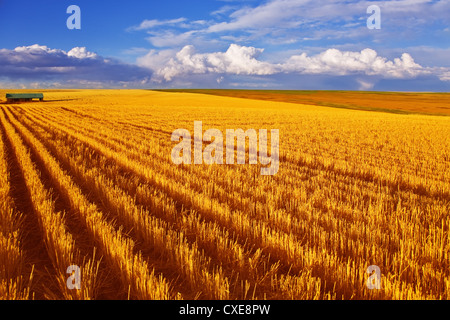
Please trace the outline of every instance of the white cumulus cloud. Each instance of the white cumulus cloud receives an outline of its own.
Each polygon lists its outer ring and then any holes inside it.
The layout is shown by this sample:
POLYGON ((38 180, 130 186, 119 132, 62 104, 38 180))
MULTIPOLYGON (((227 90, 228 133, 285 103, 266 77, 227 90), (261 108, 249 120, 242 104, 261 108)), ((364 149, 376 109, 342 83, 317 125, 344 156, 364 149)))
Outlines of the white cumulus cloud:
POLYGON ((76 47, 72 49, 67 53, 67 56, 72 57, 78 58, 79 59, 92 58, 96 58, 99 56, 95 53, 87 51, 86 47, 76 47))
POLYGON ((177 77, 193 74, 220 74, 265 76, 283 73, 294 74, 314 74, 339 76, 348 75, 354 75, 378 76, 383 78, 400 79, 412 78, 422 75, 431 74, 430 70, 416 63, 410 54, 404 53, 398 58, 391 60, 381 56, 373 49, 365 49, 361 51, 343 51, 336 49, 330 49, 309 57, 306 53, 291 56, 282 63, 272 63, 258 59, 263 50, 258 48, 242 46, 232 43, 225 52, 197 53, 192 45, 186 46, 177 52, 173 50, 166 50, 158 52, 152 50, 145 56, 138 59, 138 65, 154 70, 154 78, 165 81, 170 81, 177 77))
POLYGON ((158 54, 153 51, 138 60, 138 64, 148 67, 155 71, 155 77, 161 77, 167 81, 171 81, 175 77, 180 75, 214 73, 221 74, 268 75, 273 74, 277 72, 277 67, 270 63, 258 60, 257 58, 263 51, 263 49, 242 46, 235 44, 231 44, 227 51, 223 52, 203 53, 196 53, 195 48, 191 45, 185 46, 173 56, 169 55, 174 52, 168 50, 158 54))
POLYGON ((403 53, 401 58, 396 58, 392 61, 378 55, 376 51, 372 49, 365 49, 359 52, 349 51, 341 51, 337 49, 329 49, 321 53, 310 57, 304 53, 292 56, 282 65, 282 69, 286 72, 298 72, 304 74, 322 74, 345 75, 359 73, 369 75, 379 75, 388 78, 407 78, 429 73, 426 69, 414 62, 414 59, 407 53, 403 53))

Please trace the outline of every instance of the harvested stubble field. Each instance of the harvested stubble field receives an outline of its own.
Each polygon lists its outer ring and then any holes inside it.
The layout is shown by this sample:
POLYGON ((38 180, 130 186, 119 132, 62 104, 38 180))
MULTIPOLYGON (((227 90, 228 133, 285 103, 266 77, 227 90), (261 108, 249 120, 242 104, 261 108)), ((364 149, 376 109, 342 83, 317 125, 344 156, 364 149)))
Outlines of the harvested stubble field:
POLYGON ((256 90, 234 89, 221 90, 217 89, 166 89, 158 91, 167 92, 175 92, 196 93, 261 100, 283 102, 306 104, 311 105, 326 106, 338 108, 373 111, 378 111, 401 114, 411 114, 450 115, 450 93, 393 92, 335 91, 295 90, 256 90))
MULTIPOLYGON (((129 90, 72 90, 68 91, 44 91, 46 103, 0 104, 0 297, 4 299, 450 299, 449 231, 450 221, 450 117, 378 112, 198 94, 129 90), (203 129, 280 129, 280 167, 275 176, 260 176, 260 165, 174 165, 171 160, 171 134, 175 129, 186 128, 192 132, 195 119, 203 122, 203 129), (369 290, 366 284, 369 265, 378 265, 381 271, 381 289, 369 290), (67 289, 67 268, 75 264, 81 269, 81 289, 67 289)), ((440 95, 442 105, 448 105, 448 96, 440 95)), ((385 100, 400 98, 387 95, 385 100)))

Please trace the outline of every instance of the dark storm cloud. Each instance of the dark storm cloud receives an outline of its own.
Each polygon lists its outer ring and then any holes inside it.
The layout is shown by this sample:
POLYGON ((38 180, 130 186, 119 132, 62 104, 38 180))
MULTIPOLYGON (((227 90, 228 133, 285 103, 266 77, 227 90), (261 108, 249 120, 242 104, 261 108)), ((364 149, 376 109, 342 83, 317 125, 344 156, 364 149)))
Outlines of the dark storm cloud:
POLYGON ((135 65, 131 65, 112 59, 104 58, 94 53, 88 51, 83 47, 77 47, 67 52, 59 49, 51 49, 45 46, 35 45, 30 46, 18 47, 13 50, 5 49, 0 49, 0 77, 13 82, 24 80, 25 81, 41 81, 56 80, 61 82, 68 81, 72 82, 76 80, 115 83, 113 82, 127 83, 145 82, 152 74, 150 70, 135 65))

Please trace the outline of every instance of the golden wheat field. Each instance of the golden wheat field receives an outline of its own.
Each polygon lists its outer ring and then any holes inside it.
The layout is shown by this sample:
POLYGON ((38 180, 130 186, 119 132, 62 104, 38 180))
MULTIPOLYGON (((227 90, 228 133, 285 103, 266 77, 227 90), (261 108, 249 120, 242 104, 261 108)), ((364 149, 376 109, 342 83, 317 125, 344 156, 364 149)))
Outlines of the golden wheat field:
POLYGON ((45 102, 0 104, 0 298, 7 299, 388 299, 450 299, 450 117, 441 116, 385 113, 187 93, 175 93, 138 90, 63 90, 45 92, 45 102), (178 128, 194 131, 194 121, 202 121, 204 129, 279 129, 279 171, 273 176, 260 175, 260 165, 173 164, 171 133, 178 128), (379 289, 369 289, 367 267, 377 265, 382 273, 379 289), (68 288, 68 266, 79 266, 81 279, 79 288, 68 288))

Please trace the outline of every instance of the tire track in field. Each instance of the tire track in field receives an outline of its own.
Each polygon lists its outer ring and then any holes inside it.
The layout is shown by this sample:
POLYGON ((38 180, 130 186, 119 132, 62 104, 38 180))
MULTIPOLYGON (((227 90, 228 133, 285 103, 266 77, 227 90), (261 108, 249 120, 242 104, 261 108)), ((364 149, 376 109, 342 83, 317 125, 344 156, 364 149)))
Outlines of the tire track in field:
MULTIPOLYGON (((119 222, 117 215, 116 217, 115 209, 108 205, 107 201, 102 198, 96 191, 88 187, 88 182, 80 177, 72 168, 70 164, 59 157, 54 146, 49 144, 36 130, 28 124, 21 120, 15 115, 16 120, 20 122, 24 126, 43 144, 54 158, 58 160, 59 164, 64 171, 68 172, 73 180, 78 186, 89 201, 95 204, 104 215, 105 219, 110 223, 113 224, 116 230, 122 229, 123 227, 119 222)), ((186 290, 186 285, 180 281, 178 271, 171 266, 166 265, 153 253, 151 248, 145 248, 140 242, 135 241, 138 237, 134 234, 134 230, 130 229, 125 232, 126 235, 135 242, 135 246, 136 252, 140 252, 145 253, 146 260, 151 266, 155 268, 155 272, 164 274, 166 279, 170 280, 172 285, 176 291, 180 292, 184 298, 190 299, 194 299, 196 295, 186 290)), ((65 208, 70 208, 70 202, 66 202, 65 208)), ((73 222, 74 225, 82 222, 73 222)))
POLYGON ((0 299, 27 300, 34 299, 34 294, 31 287, 33 278, 34 265, 30 264, 25 254, 26 253, 23 246, 24 230, 24 222, 23 215, 15 206, 12 196, 10 176, 11 176, 9 157, 6 153, 5 138, 2 131, 3 127, 0 123, 0 199, 4 202, 0 204, 0 259, 3 265, 0 265, 0 299), (25 282, 28 278, 28 284, 25 282))
POLYGON ((14 118, 14 123, 21 133, 38 153, 41 160, 45 163, 62 192, 66 194, 70 199, 73 206, 83 219, 87 228, 95 241, 101 248, 106 257, 120 277, 121 282, 123 286, 129 288, 128 292, 128 296, 139 299, 170 299, 175 294, 170 287, 166 279, 159 275, 155 275, 154 270, 150 270, 148 264, 143 259, 141 254, 135 252, 135 243, 120 230, 116 230, 114 226, 106 221, 103 214, 93 203, 89 202, 79 187, 73 181, 72 177, 63 170, 57 160, 53 157, 42 143, 24 126, 14 118))
MULTIPOLYGON (((10 141, 6 136, 5 128, 0 121, 0 133, 4 142, 7 161, 10 174, 10 195, 14 203, 15 208, 23 214, 23 223, 20 236, 22 248, 25 252, 25 258, 28 263, 25 267, 26 273, 30 273, 34 264, 34 278, 32 283, 31 292, 35 294, 35 299, 40 300, 46 299, 48 292, 51 292, 57 298, 62 298, 63 296, 59 290, 57 283, 52 277, 56 272, 53 266, 44 243, 44 237, 39 225, 38 219, 32 203, 31 195, 27 188, 24 176, 10 141)), ((1 112, 7 117, 2 107, 1 112)))
MULTIPOLYGON (((114 223, 117 229, 123 228, 120 222, 122 222, 123 217, 118 216, 117 208, 112 205, 96 187, 91 186, 96 184, 88 178, 82 175, 70 161, 62 158, 55 145, 48 142, 47 139, 28 123, 20 122, 37 137, 52 155, 56 159, 58 159, 59 163, 64 170, 68 172, 72 172, 71 176, 90 201, 98 206, 102 211, 109 222, 114 223)), ((191 299, 198 298, 196 292, 190 292, 186 289, 187 285, 182 282, 189 279, 180 279, 179 270, 173 266, 165 264, 164 258, 158 258, 162 254, 161 250, 147 247, 138 241, 135 244, 136 252, 142 252, 158 273, 162 273, 170 280, 177 291, 181 293, 184 298, 191 299)), ((134 241, 141 238, 135 232, 133 227, 125 232, 134 241)), ((45 131, 48 131, 39 124, 35 124, 45 131)), ((169 229, 170 232, 177 232, 177 230, 169 229)), ((191 284, 195 287, 199 287, 195 284, 191 284)), ((57 139, 56 135, 54 138, 57 139)))
MULTIPOLYGON (((46 189, 51 190, 56 212, 65 212, 65 221, 68 231, 72 236, 83 257, 93 260, 95 247, 94 241, 83 226, 83 222, 80 220, 79 216, 71 207, 70 200, 67 196, 60 192, 58 187, 44 163, 20 132, 14 124, 10 122, 21 137, 24 144, 30 152, 30 156, 41 176, 41 180, 46 189)), ((118 280, 118 276, 111 272, 111 269, 103 259, 101 259, 98 273, 99 277, 99 281, 98 296, 94 297, 96 299, 126 299, 126 289, 122 288, 118 280)), ((11 109, 7 109, 17 121, 19 121, 17 117, 11 109)))

